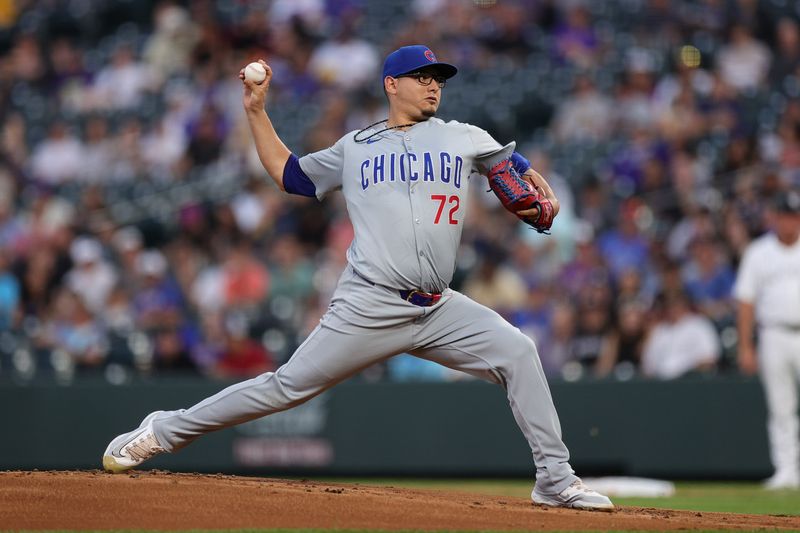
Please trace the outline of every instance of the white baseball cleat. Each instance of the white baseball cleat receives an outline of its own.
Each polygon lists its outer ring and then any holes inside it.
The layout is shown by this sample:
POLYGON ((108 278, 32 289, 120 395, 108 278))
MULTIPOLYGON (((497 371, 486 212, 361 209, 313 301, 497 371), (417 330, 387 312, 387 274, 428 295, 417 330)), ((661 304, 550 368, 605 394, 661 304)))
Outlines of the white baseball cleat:
POLYGON ((114 473, 121 473, 141 464, 155 455, 166 451, 159 443, 153 431, 153 420, 161 411, 156 411, 146 416, 137 429, 118 436, 110 442, 103 455, 103 466, 105 470, 114 473))
POLYGON ((558 494, 545 494, 537 491, 538 485, 534 487, 531 496, 534 503, 547 506, 600 511, 613 511, 615 507, 609 498, 589 488, 579 478, 558 494))

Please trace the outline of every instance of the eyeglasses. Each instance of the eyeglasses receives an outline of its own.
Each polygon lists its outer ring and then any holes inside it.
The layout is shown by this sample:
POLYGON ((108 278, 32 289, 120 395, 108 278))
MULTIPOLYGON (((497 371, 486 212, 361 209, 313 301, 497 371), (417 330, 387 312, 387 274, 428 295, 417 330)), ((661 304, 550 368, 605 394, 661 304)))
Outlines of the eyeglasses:
POLYGON ((397 78, 401 78, 405 77, 414 79, 420 84, 425 86, 429 86, 435 80, 440 88, 444 88, 447 80, 444 76, 436 75, 430 74, 432 73, 417 71, 419 72, 413 72, 397 76, 397 78))

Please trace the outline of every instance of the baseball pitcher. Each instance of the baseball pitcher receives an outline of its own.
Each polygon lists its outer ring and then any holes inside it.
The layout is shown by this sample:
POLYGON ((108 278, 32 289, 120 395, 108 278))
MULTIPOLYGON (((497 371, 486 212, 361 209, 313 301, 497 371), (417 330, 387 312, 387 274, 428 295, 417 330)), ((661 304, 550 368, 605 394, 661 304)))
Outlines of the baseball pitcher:
POLYGON ((134 467, 158 453, 177 451, 202 435, 294 407, 373 364, 400 353, 409 353, 499 384, 506 390, 511 410, 531 448, 536 469, 536 482, 531 496, 535 503, 549 506, 612 511, 612 501, 585 486, 572 470, 560 425, 534 343, 494 311, 449 288, 467 209, 468 188, 481 172, 505 207, 541 233, 548 231, 558 211, 558 202, 548 184, 514 149, 515 144, 501 145, 483 130, 472 125, 435 118, 446 82, 458 72, 455 66, 438 61, 429 47, 419 45, 402 47, 388 55, 383 66, 383 87, 389 102, 388 119, 345 135, 329 148, 298 158, 280 140, 264 108, 272 77, 268 64, 261 62, 267 73, 261 84, 239 75, 244 84, 243 103, 261 163, 282 191, 321 199, 337 189, 343 193, 355 235, 346 255, 348 261, 328 309, 313 332, 280 369, 230 387, 188 409, 152 412, 137 428, 110 441, 102 461, 106 470, 120 472, 134 467))

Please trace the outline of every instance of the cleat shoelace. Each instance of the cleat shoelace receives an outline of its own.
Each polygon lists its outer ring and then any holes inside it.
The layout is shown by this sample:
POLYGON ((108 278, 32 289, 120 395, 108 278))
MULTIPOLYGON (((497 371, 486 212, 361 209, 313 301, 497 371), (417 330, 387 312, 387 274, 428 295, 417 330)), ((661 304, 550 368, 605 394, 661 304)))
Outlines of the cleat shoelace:
POLYGON ((129 445, 126 451, 129 456, 134 460, 138 461, 146 459, 157 453, 163 451, 163 448, 161 447, 153 434, 146 434, 148 435, 140 440, 136 440, 129 445))
POLYGON ((579 494, 573 494, 570 498, 578 497, 580 493, 587 494, 592 494, 595 492, 587 486, 580 480, 576 480, 571 484, 569 488, 575 489, 579 494))

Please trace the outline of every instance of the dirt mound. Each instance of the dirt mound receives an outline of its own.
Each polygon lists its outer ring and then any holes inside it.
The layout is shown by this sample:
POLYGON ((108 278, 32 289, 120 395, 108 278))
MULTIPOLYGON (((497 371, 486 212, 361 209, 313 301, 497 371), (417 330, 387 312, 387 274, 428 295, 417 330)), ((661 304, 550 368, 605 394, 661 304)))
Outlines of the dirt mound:
POLYGON ((640 530, 789 528, 800 530, 800 517, 746 515, 632 508, 624 508, 612 513, 597 513, 534 507, 529 500, 454 492, 287 480, 147 471, 116 475, 95 471, 35 472, 0 472, 0 529, 163 529, 300 528, 462 530, 640 530))

